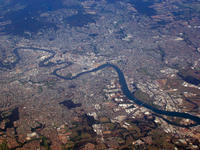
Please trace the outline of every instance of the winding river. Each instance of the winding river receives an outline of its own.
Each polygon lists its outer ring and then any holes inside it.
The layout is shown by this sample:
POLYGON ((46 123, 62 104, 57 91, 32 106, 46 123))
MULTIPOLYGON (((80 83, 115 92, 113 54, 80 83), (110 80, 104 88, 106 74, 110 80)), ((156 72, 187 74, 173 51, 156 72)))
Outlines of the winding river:
POLYGON ((101 70, 105 68, 111 68, 115 70, 117 72, 120 86, 123 93, 127 98, 131 100, 138 105, 139 105, 151 110, 152 111, 157 114, 174 117, 178 117, 182 118, 189 119, 195 122, 194 124, 187 125, 183 125, 177 124, 162 117, 161 118, 171 124, 176 125, 182 127, 190 127, 198 125, 200 125, 200 117, 192 115, 188 113, 177 112, 171 111, 162 110, 151 106, 145 103, 138 99, 136 99, 128 88, 123 72, 115 65, 110 63, 106 63, 99 66, 93 69, 88 71, 82 72, 76 75, 71 77, 67 77, 60 75, 57 73, 58 71, 67 67, 72 64, 70 62, 66 62, 58 63, 49 62, 49 60, 53 58, 56 54, 54 51, 50 50, 36 48, 30 47, 21 47, 14 49, 13 52, 16 58, 14 62, 10 63, 6 63, 0 62, 0 68, 12 69, 16 67, 16 65, 21 59, 20 54, 19 56, 19 51, 24 49, 34 51, 42 51, 50 53, 51 55, 43 60, 39 62, 39 67, 47 67, 54 66, 60 64, 67 64, 63 67, 57 68, 51 73, 57 77, 66 80, 72 80, 76 79, 81 76, 88 73, 95 72, 101 70))

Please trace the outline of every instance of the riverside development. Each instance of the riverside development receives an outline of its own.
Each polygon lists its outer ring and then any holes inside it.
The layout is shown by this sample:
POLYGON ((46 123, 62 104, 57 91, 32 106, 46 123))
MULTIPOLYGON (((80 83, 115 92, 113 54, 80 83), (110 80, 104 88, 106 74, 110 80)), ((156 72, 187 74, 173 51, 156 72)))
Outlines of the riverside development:
POLYGON ((200 76, 199 25, 200 21, 197 7, 200 3, 198 0, 190 2, 186 1, 140 1, 136 0, 114 1, 100 1, 90 0, 82 1, 60 0, 56 2, 49 0, 44 0, 42 5, 37 1, 23 1, 1 2, 0 33, 0 149, 32 150, 41 149, 63 150, 68 149, 94 150, 115 149, 124 150, 131 149, 191 149, 198 150, 200 143, 200 111, 199 107, 200 89, 200 76))

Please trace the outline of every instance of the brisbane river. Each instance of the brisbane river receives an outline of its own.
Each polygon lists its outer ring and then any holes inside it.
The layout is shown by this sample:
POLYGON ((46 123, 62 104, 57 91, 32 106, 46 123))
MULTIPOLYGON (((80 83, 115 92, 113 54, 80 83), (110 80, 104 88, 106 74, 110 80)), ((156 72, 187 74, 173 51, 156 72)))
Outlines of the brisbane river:
POLYGON ((195 122, 194 124, 186 125, 177 124, 162 117, 164 120, 171 124, 183 127, 190 127, 198 125, 200 125, 200 119, 198 116, 192 115, 188 113, 178 112, 162 110, 151 106, 136 98, 134 96, 128 88, 127 83, 126 81, 123 73, 118 66, 115 65, 110 63, 106 63, 99 66, 91 70, 82 72, 74 76, 70 77, 62 76, 57 73, 59 70, 63 69, 72 64, 73 63, 67 62, 60 62, 56 63, 52 62, 48 62, 57 54, 55 52, 51 50, 35 48, 31 47, 21 47, 14 49, 13 52, 15 56, 16 57, 14 62, 4 63, 0 61, 0 68, 3 68, 11 70, 11 69, 15 68, 17 64, 21 59, 19 51, 24 50, 37 51, 41 51, 50 53, 51 55, 43 60, 39 62, 39 67, 49 67, 61 64, 66 64, 66 66, 65 67, 57 68, 51 73, 59 78, 66 80, 72 80, 76 79, 81 76, 89 73, 94 72, 107 68, 111 68, 115 70, 117 72, 120 86, 123 93, 128 99, 133 101, 136 104, 151 110, 152 111, 157 114, 174 117, 178 117, 186 119, 189 119, 195 122))

